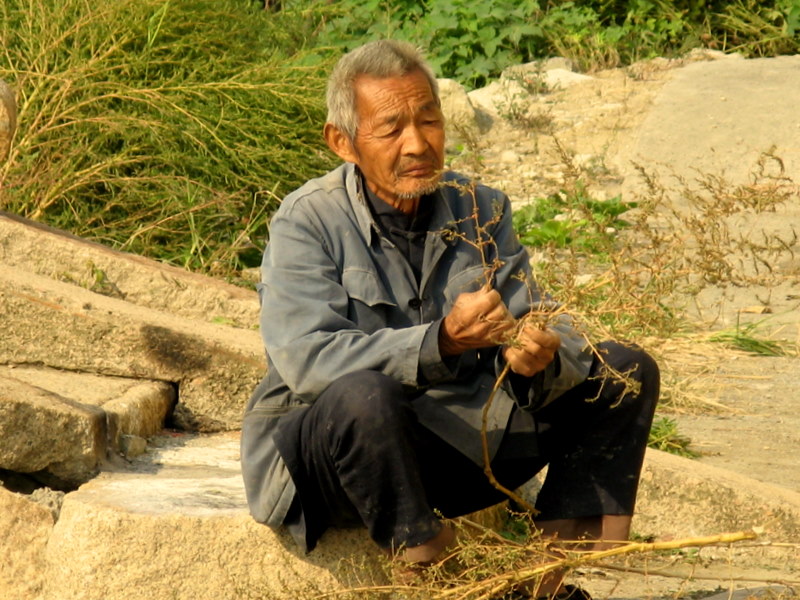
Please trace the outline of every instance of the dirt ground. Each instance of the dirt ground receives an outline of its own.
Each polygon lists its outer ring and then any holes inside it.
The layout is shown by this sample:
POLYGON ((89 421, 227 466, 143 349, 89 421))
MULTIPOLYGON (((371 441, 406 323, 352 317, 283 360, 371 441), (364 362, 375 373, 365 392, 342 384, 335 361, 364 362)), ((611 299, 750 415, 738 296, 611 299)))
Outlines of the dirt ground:
MULTIPOLYGON (((465 158, 454 167, 474 170, 485 181, 507 191, 515 206, 558 190, 564 181, 565 163, 555 138, 580 168, 593 196, 602 200, 621 193, 626 200, 642 189, 633 162, 673 175, 693 179, 701 172, 725 175, 733 181, 747 181, 761 151, 775 145, 789 177, 800 183, 800 119, 795 112, 800 96, 796 75, 800 75, 800 57, 752 60, 696 55, 681 61, 658 59, 625 68, 592 74, 593 79, 548 91, 530 99, 530 114, 544 116, 549 128, 512 126, 496 116, 491 131, 481 140, 479 168, 465 158)), ((798 361, 797 356, 767 357, 732 351, 720 345, 699 345, 694 351, 683 344, 661 348, 662 367, 671 381, 699 400, 689 409, 673 415, 681 434, 689 436, 701 461, 800 492, 800 413, 797 409, 798 361)), ((769 286, 709 287, 694 298, 687 298, 687 320, 710 332, 759 322, 757 335, 783 341, 792 353, 800 343, 800 248, 795 241, 779 259, 769 286)), ((800 221, 800 197, 796 193, 790 202, 758 217, 728 221, 733 230, 757 238, 765 232, 790 232, 800 221)))

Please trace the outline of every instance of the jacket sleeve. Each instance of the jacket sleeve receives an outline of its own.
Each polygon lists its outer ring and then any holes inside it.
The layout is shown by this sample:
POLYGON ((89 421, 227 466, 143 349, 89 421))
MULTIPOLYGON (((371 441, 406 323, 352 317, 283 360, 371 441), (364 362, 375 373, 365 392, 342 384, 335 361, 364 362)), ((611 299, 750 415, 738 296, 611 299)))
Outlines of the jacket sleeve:
MULTIPOLYGON (((325 236, 313 219, 295 204, 290 211, 279 211, 273 219, 270 228, 270 239, 262 265, 262 283, 259 287, 261 306, 261 330, 267 353, 288 387, 304 401, 311 402, 333 381, 345 373, 363 369, 377 370, 394 378, 403 385, 417 386, 420 351, 429 324, 396 329, 384 327, 368 333, 348 318, 348 294, 342 282, 342 273, 325 242, 325 236)), ((391 300, 375 298, 376 302, 391 300)))

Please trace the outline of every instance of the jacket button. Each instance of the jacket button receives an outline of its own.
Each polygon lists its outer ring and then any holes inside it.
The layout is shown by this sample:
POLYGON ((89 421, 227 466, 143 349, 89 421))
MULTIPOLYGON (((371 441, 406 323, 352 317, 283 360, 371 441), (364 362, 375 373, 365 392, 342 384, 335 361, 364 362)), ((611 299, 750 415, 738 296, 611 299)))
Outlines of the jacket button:
POLYGON ((413 309, 419 309, 422 305, 422 300, 416 297, 409 300, 408 305, 413 309))

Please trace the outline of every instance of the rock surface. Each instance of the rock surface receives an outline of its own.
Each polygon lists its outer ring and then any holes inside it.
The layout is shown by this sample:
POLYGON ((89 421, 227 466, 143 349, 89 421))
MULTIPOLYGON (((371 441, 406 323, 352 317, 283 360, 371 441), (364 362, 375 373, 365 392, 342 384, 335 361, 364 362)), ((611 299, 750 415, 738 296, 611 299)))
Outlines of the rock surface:
POLYGON ((206 436, 181 434, 157 438, 147 455, 133 461, 129 467, 103 474, 66 497, 59 520, 53 529, 45 552, 39 554, 43 583, 41 600, 75 600, 161 598, 215 600, 232 598, 297 599, 355 584, 355 570, 340 562, 344 556, 366 556, 368 569, 380 575, 379 561, 364 530, 336 532, 308 557, 298 554, 292 541, 253 521, 247 511, 238 459, 238 434, 219 434, 206 436))
POLYGON ((54 519, 49 510, 35 502, 31 501, 29 497, 9 491, 0 486, 0 553, 0 597, 7 599, 31 600, 39 598, 44 582, 43 564, 42 560, 48 539, 53 529, 54 519))
POLYGON ((214 323, 251 330, 257 326, 259 310, 257 296, 253 291, 132 254, 114 250, 100 244, 78 238, 66 232, 8 213, 0 211, 0 264, 83 288, 97 294, 124 300, 130 304, 192 319, 204 323, 214 323))
MULTIPOLYGON (((100 476, 65 497, 60 515, 54 526, 48 511, 7 491, 3 497, 16 521, 26 521, 23 529, 15 525, 15 540, 23 536, 33 541, 13 561, 15 568, 28 568, 33 576, 21 582, 7 569, 5 590, 37 589, 41 594, 37 600, 73 600, 163 598, 214 600, 221 598, 291 599, 315 596, 352 586, 385 583, 386 577, 379 553, 362 530, 327 532, 315 552, 301 556, 290 539, 254 522, 248 515, 238 463, 238 433, 204 435, 171 433, 154 437, 148 453, 100 476)), ((764 526, 763 540, 796 539, 800 517, 800 496, 710 467, 699 467, 691 461, 650 450, 647 455, 635 527, 638 532, 658 534, 659 539, 717 534, 764 526)), ((708 585, 704 578, 725 582, 724 567, 736 569, 745 584, 749 576, 757 581, 767 567, 774 581, 800 577, 800 563, 784 551, 760 547, 735 553, 719 549, 693 568, 697 582, 688 586, 696 590, 708 585)), ((658 575, 654 558, 651 577, 615 581, 592 572, 578 576, 580 581, 602 597, 618 598, 663 596, 674 582, 658 575)))
POLYGON ((221 430, 238 428, 247 398, 265 370, 264 350, 258 332, 198 321, 139 306, 123 300, 110 297, 0 263, 0 318, 14 326, 5 329, 0 354, 0 364, 14 365, 39 364, 70 371, 158 380, 171 383, 179 387, 179 400, 175 417, 180 425, 190 429, 221 430))

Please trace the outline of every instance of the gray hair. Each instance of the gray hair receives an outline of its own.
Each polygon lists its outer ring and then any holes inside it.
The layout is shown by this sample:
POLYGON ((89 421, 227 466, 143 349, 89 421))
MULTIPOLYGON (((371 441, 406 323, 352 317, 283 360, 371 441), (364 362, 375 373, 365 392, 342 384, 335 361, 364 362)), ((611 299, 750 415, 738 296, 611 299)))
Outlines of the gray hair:
POLYGON ((439 103, 438 83, 432 70, 418 49, 409 43, 396 40, 380 40, 367 43, 349 52, 340 58, 329 77, 326 96, 328 113, 327 122, 333 125, 347 136, 351 141, 355 139, 358 124, 354 82, 359 76, 364 75, 380 78, 399 77, 418 70, 426 76, 435 100, 439 103))

